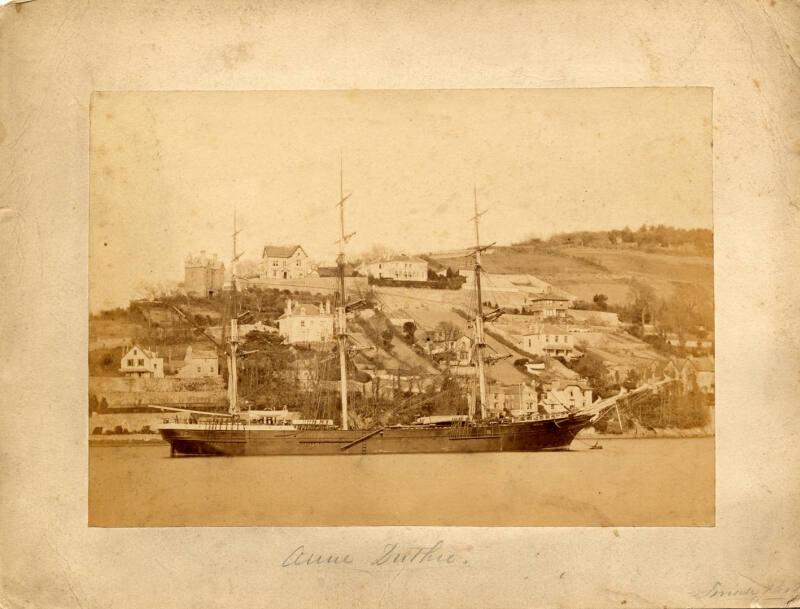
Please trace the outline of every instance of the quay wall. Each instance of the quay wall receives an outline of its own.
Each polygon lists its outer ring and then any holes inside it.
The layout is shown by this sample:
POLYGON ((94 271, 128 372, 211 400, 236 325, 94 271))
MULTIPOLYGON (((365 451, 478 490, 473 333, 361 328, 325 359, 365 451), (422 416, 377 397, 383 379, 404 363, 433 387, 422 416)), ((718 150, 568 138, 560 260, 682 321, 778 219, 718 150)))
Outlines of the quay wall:
POLYGON ((201 406, 223 403, 226 398, 226 391, 221 377, 197 379, 173 378, 89 377, 89 394, 94 394, 100 402, 104 397, 110 408, 121 408, 159 404, 169 405, 186 404, 201 406))
MULTIPOLYGON (((93 413, 89 419, 89 432, 90 434, 99 428, 100 433, 104 433, 112 431, 119 426, 125 431, 130 432, 137 432, 148 426, 151 431, 156 431, 158 425, 162 424, 165 419, 169 419, 171 415, 168 413, 154 412, 152 413, 102 413, 104 414, 93 413)), ((174 412, 172 415, 174 419, 174 412)))

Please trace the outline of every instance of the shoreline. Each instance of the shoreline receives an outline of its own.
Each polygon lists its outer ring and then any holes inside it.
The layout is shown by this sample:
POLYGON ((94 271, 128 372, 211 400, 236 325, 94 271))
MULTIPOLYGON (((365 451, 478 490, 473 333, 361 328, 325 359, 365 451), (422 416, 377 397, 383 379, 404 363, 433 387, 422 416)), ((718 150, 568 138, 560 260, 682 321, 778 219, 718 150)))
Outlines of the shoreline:
MULTIPOLYGON (((599 440, 631 440, 654 439, 691 439, 714 438, 715 434, 706 430, 691 429, 683 430, 670 428, 656 430, 646 433, 629 432, 620 434, 589 432, 581 432, 576 436, 575 441, 599 440)), ((89 447, 149 446, 169 446, 169 443, 156 434, 111 434, 102 436, 89 436, 88 443, 89 447)))
POLYGON ((582 430, 575 438, 578 439, 678 439, 715 437, 714 429, 704 428, 689 428, 685 429, 673 428, 656 428, 646 429, 640 428, 618 434, 597 432, 593 429, 582 430))

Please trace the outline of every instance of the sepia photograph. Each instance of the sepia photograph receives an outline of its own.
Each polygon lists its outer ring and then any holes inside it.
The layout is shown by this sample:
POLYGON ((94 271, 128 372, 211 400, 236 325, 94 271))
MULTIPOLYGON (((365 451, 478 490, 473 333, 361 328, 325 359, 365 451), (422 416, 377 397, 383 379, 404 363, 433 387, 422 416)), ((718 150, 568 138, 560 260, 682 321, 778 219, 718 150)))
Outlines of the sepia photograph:
POLYGON ((715 526, 715 339, 712 195, 712 89, 699 87, 645 88, 178 92, 100 91, 92 95, 90 114, 88 377, 88 522, 93 527, 424 525, 458 526, 715 526))
POLYGON ((800 601, 800 508, 798 250, 800 240, 799 6, 785 1, 711 0, 700 3, 536 0, 404 3, 160 0, 0 0, 0 429, 0 607, 83 608, 499 609, 792 607, 800 601))

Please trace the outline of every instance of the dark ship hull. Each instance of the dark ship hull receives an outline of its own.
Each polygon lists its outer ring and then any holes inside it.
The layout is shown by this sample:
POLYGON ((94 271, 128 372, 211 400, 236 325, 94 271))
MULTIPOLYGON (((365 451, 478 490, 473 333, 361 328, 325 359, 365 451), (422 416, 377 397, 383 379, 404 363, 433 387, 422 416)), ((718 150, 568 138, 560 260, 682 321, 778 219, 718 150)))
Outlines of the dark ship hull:
POLYGON ((547 420, 445 426, 414 426, 388 427, 370 430, 300 429, 267 429, 235 423, 217 424, 166 425, 159 429, 163 439, 170 443, 172 455, 209 455, 232 456, 281 455, 327 455, 493 452, 555 450, 568 448, 579 431, 589 424, 592 418, 591 414, 575 414, 547 420))

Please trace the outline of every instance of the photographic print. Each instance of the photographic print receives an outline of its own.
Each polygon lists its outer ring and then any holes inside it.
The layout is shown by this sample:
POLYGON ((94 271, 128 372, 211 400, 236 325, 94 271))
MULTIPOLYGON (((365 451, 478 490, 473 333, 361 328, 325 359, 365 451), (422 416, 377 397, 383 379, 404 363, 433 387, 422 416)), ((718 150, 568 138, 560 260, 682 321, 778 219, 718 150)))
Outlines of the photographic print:
POLYGON ((637 526, 714 526, 715 379, 711 95, 709 88, 572 89, 171 92, 96 92, 91 103, 88 441, 89 445, 89 525, 105 527, 260 525, 637 526))

